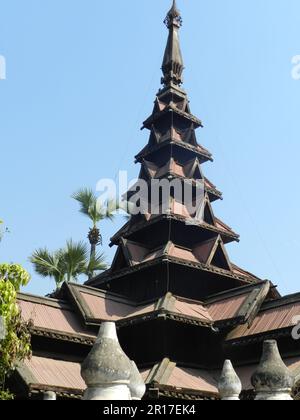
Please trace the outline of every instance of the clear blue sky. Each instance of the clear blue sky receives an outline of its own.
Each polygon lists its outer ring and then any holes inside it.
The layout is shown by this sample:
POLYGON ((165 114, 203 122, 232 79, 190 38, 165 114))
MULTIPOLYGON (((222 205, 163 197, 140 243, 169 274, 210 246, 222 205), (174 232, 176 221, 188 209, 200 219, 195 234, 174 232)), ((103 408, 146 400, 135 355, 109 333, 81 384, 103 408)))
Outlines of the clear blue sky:
MULTIPOLYGON (((86 238, 89 222, 77 212, 77 205, 69 197, 80 186, 94 187, 101 177, 114 177, 118 169, 127 169, 132 177, 137 175, 139 168, 133 162, 133 157, 147 141, 147 133, 138 131, 142 121, 149 115, 160 81, 160 68, 167 32, 162 22, 172 0, 84 0, 0 0, 0 52, 7 60, 7 80, 0 82, 0 136, 1 140, 0 195, 0 218, 5 220, 11 231, 0 245, 0 261, 21 263, 34 275, 27 292, 42 294, 52 291, 53 283, 35 276, 27 258, 35 248, 46 245, 51 249, 59 247, 70 237, 78 240, 86 238)), ((230 245, 228 249, 232 260, 250 271, 279 285, 281 293, 292 293, 299 290, 299 214, 300 202, 298 193, 300 141, 300 82, 291 78, 292 57, 300 53, 300 0, 177 0, 184 19, 181 40, 186 67, 185 87, 190 96, 192 111, 203 120, 206 127, 198 132, 198 140, 213 152, 215 161, 205 165, 204 172, 224 192, 224 201, 214 205, 216 214, 241 234, 241 243, 230 245)), ((114 250, 108 249, 108 239, 123 222, 122 218, 114 224, 104 223, 103 228, 106 256, 111 260, 114 250)))

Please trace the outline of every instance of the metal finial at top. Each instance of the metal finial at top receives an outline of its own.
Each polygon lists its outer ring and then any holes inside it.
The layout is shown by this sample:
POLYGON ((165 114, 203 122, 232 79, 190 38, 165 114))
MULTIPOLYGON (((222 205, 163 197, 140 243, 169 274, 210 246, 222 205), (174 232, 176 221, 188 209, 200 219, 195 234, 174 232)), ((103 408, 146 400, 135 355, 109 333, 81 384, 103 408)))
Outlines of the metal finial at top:
POLYGON ((165 51, 162 67, 163 74, 162 83, 165 87, 172 86, 170 85, 180 86, 183 82, 182 74, 184 67, 182 55, 180 46, 179 37, 179 29, 182 24, 182 19, 175 0, 173 0, 173 4, 164 22, 169 29, 169 33, 167 45, 165 51))
POLYGON ((164 21, 165 25, 169 28, 171 28, 173 25, 178 27, 178 28, 182 26, 182 18, 179 11, 177 7, 176 0, 173 0, 173 4, 166 17, 164 21))

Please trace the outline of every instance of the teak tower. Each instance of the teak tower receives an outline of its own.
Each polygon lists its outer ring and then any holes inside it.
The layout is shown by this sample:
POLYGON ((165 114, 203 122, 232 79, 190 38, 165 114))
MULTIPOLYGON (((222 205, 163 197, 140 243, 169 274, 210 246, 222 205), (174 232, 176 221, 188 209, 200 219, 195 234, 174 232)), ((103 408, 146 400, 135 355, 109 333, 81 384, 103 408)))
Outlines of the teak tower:
MULTIPOLYGON (((155 214, 151 214, 151 204, 147 213, 132 216, 130 220, 112 239, 112 245, 118 245, 118 249, 110 270, 87 284, 117 293, 139 302, 160 297, 170 292, 178 296, 199 300, 219 292, 245 285, 256 283, 258 279, 231 263, 224 245, 232 241, 238 241, 239 237, 224 223, 215 216, 211 203, 223 196, 210 181, 203 176, 202 164, 213 159, 211 153, 197 143, 196 131, 203 123, 191 113, 187 92, 182 89, 184 65, 179 40, 179 30, 183 22, 175 1, 164 22, 168 29, 169 34, 162 66, 163 77, 162 81, 163 87, 157 94, 152 114, 143 124, 143 128, 150 131, 149 143, 135 158, 141 165, 140 178, 149 182, 149 196, 151 201, 151 190, 150 183, 154 180, 165 180, 169 182, 180 179, 183 187, 189 183, 194 197, 198 188, 204 189, 204 199, 195 213, 184 201, 185 195, 180 199, 174 188, 170 188, 167 207, 161 203, 155 214)), ((129 199, 135 193, 132 189, 127 195, 129 199)))

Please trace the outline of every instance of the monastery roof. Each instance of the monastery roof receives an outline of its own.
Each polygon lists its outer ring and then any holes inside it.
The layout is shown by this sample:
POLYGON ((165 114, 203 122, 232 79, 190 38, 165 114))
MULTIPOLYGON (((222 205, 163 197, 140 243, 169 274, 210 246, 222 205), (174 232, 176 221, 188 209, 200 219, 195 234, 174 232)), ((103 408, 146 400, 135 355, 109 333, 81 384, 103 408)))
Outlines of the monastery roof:
POLYGON ((277 334, 281 331, 287 330, 287 334, 291 334, 291 329, 298 324, 297 319, 297 315, 299 318, 300 310, 300 294, 288 296, 263 304, 259 313, 250 326, 242 325, 238 327, 229 334, 227 338, 227 341, 239 343, 248 342, 254 337, 259 337, 262 339, 266 339, 266 335, 270 335, 273 331, 277 334))
POLYGON ((182 178, 199 181, 203 180, 206 190, 218 198, 222 198, 222 193, 217 190, 216 186, 205 177, 202 172, 201 165, 197 157, 189 161, 184 164, 182 164, 177 161, 172 157, 168 162, 161 166, 159 166, 154 162, 148 161, 144 159, 142 165, 141 176, 144 170, 149 179, 157 178, 156 179, 164 178, 168 176, 172 176, 182 178))
MULTIPOLYGON (((165 359, 151 368, 140 369, 141 374, 146 384, 154 393, 155 389, 160 396, 170 396, 179 398, 196 399, 218 399, 218 393, 217 384, 222 371, 216 370, 199 369, 177 365, 168 359, 165 359)), ((34 355, 31 360, 27 360, 18 367, 17 372, 27 387, 29 392, 52 391, 63 397, 74 396, 81 397, 85 388, 85 384, 80 374, 81 364, 77 362, 55 359, 34 355)), ((244 391, 252 390, 251 377, 258 365, 247 365, 235 368, 241 380, 244 391)), ((284 359, 285 364, 289 367, 290 371, 296 376, 299 372, 300 364, 300 357, 284 359)))
POLYGON ((246 322, 255 317, 260 308, 263 301, 270 292, 270 282, 262 282, 262 283, 239 288, 229 292, 219 294, 211 297, 206 302, 193 300, 175 296, 169 293, 153 302, 136 303, 112 293, 77 284, 64 284, 61 293, 65 301, 55 299, 43 298, 19 293, 18 300, 24 321, 31 321, 33 334, 49 336, 58 339, 84 343, 89 345, 93 343, 97 334, 97 329, 102 321, 114 321, 120 326, 135 322, 142 322, 159 317, 162 313, 174 320, 210 328, 214 324, 221 327, 228 324, 233 325, 246 322))
MULTIPOLYGON (((224 244, 220 235, 213 238, 195 245, 191 248, 185 248, 177 245, 170 241, 165 245, 158 248, 152 249, 147 248, 139 243, 123 239, 120 240, 120 244, 114 260, 110 269, 97 277, 96 280, 103 281, 108 278, 116 278, 122 276, 126 271, 140 270, 148 266, 159 263, 163 260, 179 264, 187 265, 206 271, 236 279, 242 283, 257 283, 261 281, 259 278, 231 263, 227 254, 224 244)), ((95 279, 91 280, 94 284, 95 279)))
MULTIPOLYGON (((24 320, 32 322, 32 335, 44 335, 55 340, 67 340, 78 344, 93 345, 101 321, 116 321, 120 328, 128 322, 145 322, 153 317, 163 314, 178 322, 183 322, 208 328, 215 327, 217 332, 220 328, 232 326, 233 331, 228 337, 228 344, 232 343, 255 334, 265 333, 292 326, 292 317, 300 312, 300 294, 274 299, 275 294, 270 281, 246 286, 211 296, 204 301, 195 301, 174 296, 170 293, 154 302, 138 304, 111 293, 76 284, 64 284, 60 294, 62 299, 43 298, 19 293, 18 300, 24 320)), ((162 396, 213 399, 217 398, 217 382, 221 371, 182 366, 166 359, 154 366, 141 369, 145 382, 162 396)), ((18 373, 26 384, 30 392, 55 391, 61 396, 81 397, 84 388, 84 384, 80 374, 80 363, 57 354, 55 357, 34 353, 32 359, 24 362, 18 369, 18 373)), ((251 390, 250 378, 256 366, 247 365, 235 368, 242 381, 244 390, 251 390)), ((300 356, 286 359, 285 362, 298 376, 300 371, 300 356)))
POLYGON ((169 202, 163 206, 160 204, 154 207, 145 208, 145 214, 134 215, 111 239, 112 244, 114 244, 122 237, 129 236, 133 233, 148 227, 152 224, 157 223, 164 219, 173 220, 185 223, 187 226, 190 225, 216 234, 220 234, 225 244, 226 243, 234 241, 239 241, 239 235, 233 231, 234 230, 214 215, 212 208, 208 199, 201 203, 198 207, 194 204, 190 206, 180 202, 174 198, 170 198, 169 202))

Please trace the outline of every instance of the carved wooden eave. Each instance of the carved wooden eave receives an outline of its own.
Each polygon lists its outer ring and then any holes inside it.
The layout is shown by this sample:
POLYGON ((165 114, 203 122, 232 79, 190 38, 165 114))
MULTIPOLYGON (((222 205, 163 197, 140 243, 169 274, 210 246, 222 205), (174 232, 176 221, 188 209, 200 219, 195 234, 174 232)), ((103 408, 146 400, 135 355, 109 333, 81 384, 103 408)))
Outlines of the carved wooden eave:
POLYGON ((69 342, 70 343, 86 345, 91 347, 95 343, 96 337, 91 337, 89 338, 85 336, 78 334, 63 333, 60 331, 43 328, 33 327, 30 328, 30 333, 32 336, 39 337, 49 338, 54 340, 57 341, 69 342))
POLYGON ((190 114, 179 109, 178 107, 171 103, 166 106, 162 111, 157 112, 153 114, 146 120, 143 123, 142 129, 147 129, 151 130, 152 125, 154 125, 159 120, 167 115, 171 112, 178 116, 179 117, 189 121, 194 124, 195 129, 196 128, 203 127, 203 124, 201 120, 191 114, 190 114))
POLYGON ((161 263, 172 263, 195 268, 212 273, 219 274, 229 278, 235 279, 250 283, 257 282, 258 278, 254 277, 250 278, 250 274, 244 275, 238 273, 244 272, 235 265, 231 266, 227 253, 220 236, 215 238, 204 242, 190 249, 179 247, 170 242, 165 247, 154 249, 147 249, 139 244, 122 238, 114 261, 110 269, 106 272, 100 275, 87 284, 93 286, 95 282, 110 280, 123 276, 131 272, 136 272, 161 263), (194 259, 198 259, 198 261, 189 260, 182 257, 173 256, 168 250, 172 248, 185 251, 193 256, 194 259), (129 244, 139 249, 140 260, 135 261, 129 249, 129 244), (224 268, 217 265, 213 262, 215 256, 217 252, 222 255, 224 263, 224 268), (128 267, 121 267, 117 262, 121 255, 122 252, 122 257, 128 267), (202 255, 201 249, 206 247, 209 251, 207 258, 202 255))
POLYGON ((162 263, 169 263, 176 264, 187 267, 193 268, 235 280, 245 284, 245 283, 250 284, 257 283, 259 280, 255 277, 246 276, 238 275, 232 273, 226 270, 219 269, 214 267, 210 267, 204 264, 200 263, 195 263, 168 256, 163 256, 153 261, 142 263, 133 267, 123 269, 118 272, 113 273, 109 270, 102 274, 96 277, 90 281, 86 282, 87 285, 91 285, 93 288, 96 283, 97 287, 102 285, 106 282, 115 279, 120 278, 128 274, 141 271, 145 269, 159 265, 162 263))
POLYGON ((279 340, 282 338, 291 338, 294 326, 290 326, 290 327, 269 331, 251 336, 247 337, 242 337, 235 339, 230 339, 230 334, 224 345, 226 347, 243 347, 248 346, 252 344, 262 343, 267 340, 279 340))
POLYGON ((226 225, 217 218, 215 218, 215 222, 217 226, 206 223, 202 221, 197 221, 197 219, 193 218, 188 219, 186 216, 172 213, 166 214, 162 214, 145 217, 141 214, 141 220, 139 221, 135 218, 128 221, 111 239, 110 247, 111 246, 118 244, 121 237, 128 239, 132 235, 164 220, 172 220, 183 223, 186 225, 195 226, 200 229, 207 230, 221 236, 222 239, 225 244, 232 242, 239 242, 240 236, 233 231, 230 227, 226 225), (222 230, 218 225, 220 225, 224 227, 222 230))
MULTIPOLYGON (((187 183, 191 183, 195 187, 199 186, 199 181, 203 182, 205 190, 210 196, 212 202, 219 199, 223 200, 222 194, 211 181, 210 181, 203 175, 198 157, 193 159, 182 166, 175 162, 173 158, 164 165, 159 167, 143 159, 139 178, 145 180, 150 185, 151 180, 168 178, 169 180, 180 179, 187 183), (174 169, 177 168, 177 171, 174 169)), ((123 197, 128 199, 136 192, 136 183, 123 197)))
MULTIPOLYGON (((99 319, 94 316, 89 307, 85 302, 80 293, 82 290, 101 298, 109 302, 113 301, 118 304, 124 303, 132 308, 133 313, 138 310, 149 302, 144 302, 140 304, 123 299, 117 295, 82 286, 71 284, 64 284, 62 293, 69 302, 69 299, 82 323, 86 327, 86 331, 94 331, 94 335, 80 334, 73 334, 66 331, 45 327, 35 326, 33 318, 33 324, 30 330, 32 337, 39 338, 39 337, 53 340, 53 342, 61 342, 92 347, 96 339, 97 332, 102 322, 109 320, 107 316, 99 319)), ((175 311, 174 306, 171 302, 176 301, 176 297, 172 296, 171 294, 167 294, 166 296, 156 301, 154 309, 148 312, 137 315, 127 316, 126 318, 115 320, 118 328, 132 326, 137 324, 159 320, 167 320, 197 327, 210 328, 213 324, 212 320, 202 318, 199 316, 195 317, 186 315, 175 311)), ((56 310, 61 310, 58 306, 56 310)))
MULTIPOLYGON (((176 312, 173 308, 177 298, 170 293, 163 297, 155 301, 154 309, 146 313, 124 317, 115 321, 118 327, 122 327, 150 321, 160 319, 170 320, 182 323, 202 327, 211 328, 213 321, 199 317, 195 317, 176 312)), ((137 303, 124 298, 114 293, 102 291, 88 287, 65 283, 63 287, 64 289, 64 293, 70 298, 78 313, 83 323, 88 327, 100 326, 101 323, 107 319, 95 317, 90 308, 86 303, 80 293, 82 290, 97 297, 100 297, 105 300, 112 301, 118 304, 124 304, 130 306, 133 312, 152 302, 143 302, 137 303)), ((86 344, 88 340, 81 337, 82 342, 86 344)), ((71 339, 70 335, 66 336, 71 339)))
POLYGON ((153 146, 149 147, 148 145, 144 148, 142 150, 139 154, 135 156, 135 161, 136 163, 140 162, 147 157, 152 154, 159 151, 163 148, 167 146, 172 146, 180 148, 184 150, 188 150, 198 157, 201 163, 204 163, 208 161, 213 161, 212 155, 204 148, 200 146, 196 147, 182 141, 175 141, 171 139, 166 140, 162 143, 159 143, 153 146))
POLYGON ((157 387, 149 387, 148 394, 150 398, 157 399, 171 399, 191 401, 216 401, 221 399, 215 394, 206 393, 201 391, 197 392, 193 390, 185 389, 179 389, 162 385, 158 385, 157 387))

